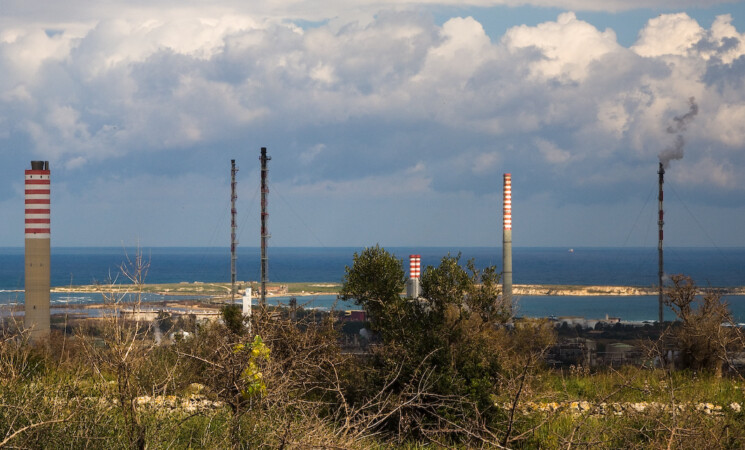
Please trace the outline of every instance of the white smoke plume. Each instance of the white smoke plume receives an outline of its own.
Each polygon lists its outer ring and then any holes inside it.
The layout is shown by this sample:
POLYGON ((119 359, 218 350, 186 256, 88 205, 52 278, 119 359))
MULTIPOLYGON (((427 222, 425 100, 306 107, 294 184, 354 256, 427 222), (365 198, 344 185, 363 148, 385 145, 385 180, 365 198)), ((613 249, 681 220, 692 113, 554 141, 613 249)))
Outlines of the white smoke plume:
POLYGON ((695 97, 690 97, 689 100, 690 107, 688 112, 681 116, 674 117, 674 123, 667 128, 667 133, 676 135, 674 142, 659 153, 659 161, 663 164, 664 168, 668 168, 670 161, 683 159, 684 153, 685 140, 683 134, 689 124, 698 113, 698 106, 695 101, 695 97))

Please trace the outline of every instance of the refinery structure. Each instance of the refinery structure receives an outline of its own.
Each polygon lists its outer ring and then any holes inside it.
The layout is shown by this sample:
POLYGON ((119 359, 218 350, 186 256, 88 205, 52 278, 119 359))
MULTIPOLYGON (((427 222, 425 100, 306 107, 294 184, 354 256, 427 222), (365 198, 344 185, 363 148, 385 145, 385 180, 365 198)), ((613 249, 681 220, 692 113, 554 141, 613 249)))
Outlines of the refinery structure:
MULTIPOLYGON (((31 170, 25 170, 25 311, 24 326, 29 330, 33 340, 49 339, 50 333, 50 174, 49 161, 31 161, 31 170)), ((503 173, 502 220, 502 299, 509 304, 513 302, 512 232, 512 181, 510 173, 503 173)), ((266 305, 268 274, 268 240, 270 236, 268 228, 268 161, 272 159, 267 154, 267 149, 262 146, 260 157, 261 166, 260 259, 260 276, 259 301, 262 306, 266 305)), ((236 174, 238 170, 235 160, 231 160, 231 286, 230 293, 231 303, 235 303, 237 294, 236 275, 237 225, 236 214, 236 174)), ((664 276, 663 253, 663 188, 665 168, 661 160, 659 167, 659 221, 659 269, 658 273, 659 303, 659 321, 663 322, 663 290, 664 276)), ((411 254, 409 258, 409 277, 406 283, 406 297, 416 299, 421 297, 421 255, 411 254)), ((243 312, 246 316, 251 314, 252 289, 248 286, 242 299, 243 312)))

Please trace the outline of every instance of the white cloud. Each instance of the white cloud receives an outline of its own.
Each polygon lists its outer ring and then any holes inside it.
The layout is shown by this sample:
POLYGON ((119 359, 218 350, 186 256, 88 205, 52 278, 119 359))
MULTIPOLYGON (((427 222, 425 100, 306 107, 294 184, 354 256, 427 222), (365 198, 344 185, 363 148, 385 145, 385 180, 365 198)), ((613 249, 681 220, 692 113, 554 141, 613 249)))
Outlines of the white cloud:
MULTIPOLYGON (((633 52, 618 45, 613 30, 601 31, 570 13, 560 14, 556 21, 510 29, 500 42, 492 42, 474 18, 453 18, 439 28, 420 15, 383 13, 371 23, 324 26, 303 31, 292 25, 271 25, 251 17, 181 18, 172 21, 119 19, 99 23, 80 38, 42 35, 30 40, 5 38, 17 47, 5 54, 6 65, 31 68, 32 73, 6 78, 6 87, 0 94, 6 105, 31 105, 17 120, 17 125, 27 129, 39 147, 51 146, 61 155, 118 155, 140 148, 174 148, 210 141, 260 121, 290 123, 294 128, 308 124, 341 123, 355 117, 392 117, 406 121, 432 121, 447 126, 497 135, 539 132, 547 126, 564 128, 570 132, 593 129, 614 139, 634 138, 634 148, 643 149, 650 139, 663 139, 665 124, 682 98, 711 98, 712 94, 701 81, 712 50, 696 51, 696 44, 709 35, 713 43, 736 37, 727 17, 718 19, 709 34, 685 14, 659 16, 645 27, 633 52), (55 41, 53 53, 35 52, 39 41, 55 41), (673 65, 665 58, 672 54, 688 58, 673 65), (38 60, 29 66, 19 55, 37 55, 38 60)), ((721 137, 729 145, 737 145, 742 139, 733 123, 721 137)), ((718 111, 737 111, 741 104, 737 98, 721 100, 718 111)), ((738 46, 730 46, 722 53, 731 61, 738 55, 738 46)))
POLYGON ((737 148, 741 148, 745 142, 745 103, 729 104, 725 103, 720 105, 713 117, 708 120, 708 125, 707 130, 711 139, 720 141, 726 145, 737 148))
POLYGON ((0 20, 16 22, 0 34, 0 139, 23 139, 29 154, 46 156, 71 173, 111 161, 136 160, 162 153, 168 156, 222 154, 226 145, 266 140, 281 148, 294 182, 290 195, 327 195, 337 199, 355 197, 395 200, 404 196, 491 192, 502 165, 531 173, 539 181, 532 186, 561 195, 553 186, 619 186, 640 166, 655 165, 657 155, 672 137, 665 131, 674 116, 685 113, 689 96, 697 99, 701 112, 685 133, 691 145, 675 169, 686 175, 696 168, 711 173, 711 185, 731 192, 743 183, 731 175, 745 170, 745 137, 744 40, 728 16, 719 17, 708 30, 685 14, 662 15, 646 23, 632 49, 618 44, 614 30, 600 30, 569 12, 536 26, 514 26, 500 39, 492 40, 474 17, 453 17, 438 26, 430 15, 389 3, 371 13, 336 3, 341 13, 326 23, 302 29, 293 23, 309 4, 298 1, 298 15, 282 16, 286 3, 266 3, 255 11, 227 3, 197 11, 190 2, 166 12, 136 4, 119 17, 25 24, 18 15, 0 20), (612 174, 599 173, 598 167, 611 168, 612 174), (43 29, 60 29, 61 33, 45 33, 43 29))
POLYGON ((587 78, 590 65, 609 53, 619 51, 620 47, 616 40, 616 34, 610 29, 601 32, 588 23, 577 19, 574 13, 569 12, 560 14, 556 22, 546 22, 535 27, 521 26, 509 29, 502 41, 513 54, 518 49, 534 48, 540 51, 541 57, 531 65, 531 75, 547 79, 555 78, 565 82, 574 81, 582 81, 587 78))
POLYGON ((739 188, 739 190, 745 190, 745 183, 739 182, 738 176, 729 162, 720 158, 715 160, 710 156, 706 156, 693 164, 689 164, 675 170, 673 173, 674 178, 678 183, 697 187, 712 187, 730 189, 739 188))
MULTIPOLYGON (((739 57, 745 54, 745 35, 738 33, 735 27, 731 24, 732 20, 732 16, 728 14, 717 17, 712 25, 709 35, 709 41, 713 44, 711 53, 720 59, 724 64, 729 64, 739 57)), ((704 48, 702 53, 707 50, 704 48)))
POLYGON ((412 78, 412 82, 435 82, 439 84, 452 84, 453 89, 463 88, 465 83, 475 71, 487 60, 493 58, 493 51, 490 40, 486 34, 481 24, 471 17, 464 18, 453 18, 444 23, 440 35, 441 43, 430 48, 424 65, 420 73, 412 78))
POLYGON ((704 36, 704 30, 696 21, 684 13, 662 15, 650 20, 646 27, 639 34, 639 39, 632 48, 637 53, 646 57, 654 57, 668 55, 686 56, 692 49, 704 36))

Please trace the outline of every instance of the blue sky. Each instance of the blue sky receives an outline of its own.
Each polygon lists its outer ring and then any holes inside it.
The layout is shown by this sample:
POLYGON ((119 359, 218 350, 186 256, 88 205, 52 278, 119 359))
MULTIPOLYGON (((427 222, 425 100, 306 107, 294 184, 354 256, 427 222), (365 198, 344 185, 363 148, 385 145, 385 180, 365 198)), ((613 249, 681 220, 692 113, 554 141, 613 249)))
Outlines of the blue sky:
POLYGON ((659 154, 682 138, 683 159, 671 161, 666 178, 666 246, 745 246, 745 88, 745 8, 742 2, 649 0, 499 0, 394 2, 389 0, 327 1, 282 0, 267 2, 181 0, 42 3, 7 0, 0 4, 0 189, 0 246, 23 246, 23 171, 32 159, 50 160, 52 171, 52 243, 57 246, 115 246, 138 241, 147 246, 228 246, 229 166, 233 157, 238 163, 240 245, 258 246, 259 147, 269 147, 271 246, 313 246, 488 246, 501 244, 501 182, 504 171, 513 173, 513 243, 518 246, 656 246, 656 174, 659 154), (668 131, 691 107, 692 97, 698 111, 685 126, 668 131))

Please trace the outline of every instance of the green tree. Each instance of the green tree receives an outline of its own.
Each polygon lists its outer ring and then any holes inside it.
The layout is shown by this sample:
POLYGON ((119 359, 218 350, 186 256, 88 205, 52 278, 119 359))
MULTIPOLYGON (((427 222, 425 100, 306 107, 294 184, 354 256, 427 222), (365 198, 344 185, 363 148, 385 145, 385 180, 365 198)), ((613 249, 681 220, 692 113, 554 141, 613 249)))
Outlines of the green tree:
POLYGON ((428 301, 430 307, 436 315, 441 316, 449 308, 455 308, 460 316, 478 315, 484 324, 493 325, 506 322, 511 318, 512 306, 501 297, 499 285, 500 277, 495 266, 490 266, 482 270, 477 269, 473 260, 467 261, 465 269, 460 263, 461 254, 455 257, 448 255, 442 258, 440 265, 436 267, 428 266, 422 276, 422 297, 428 301))
POLYGON ((246 330, 245 321, 240 305, 234 304, 226 304, 221 309, 221 313, 223 321, 228 329, 234 334, 239 336, 243 335, 246 330))
POLYGON ((361 253, 354 253, 352 266, 346 266, 342 287, 340 291, 339 298, 343 300, 353 300, 357 304, 362 306, 366 312, 373 330, 380 333, 385 337, 391 337, 390 333, 397 334, 407 325, 400 320, 406 315, 407 303, 401 296, 405 283, 405 275, 401 261, 381 247, 377 246, 365 248, 361 253))
POLYGON ((353 266, 347 267, 340 298, 354 300, 365 308, 371 320, 372 327, 380 336, 383 345, 375 347, 371 370, 382 376, 369 376, 368 381, 379 383, 367 391, 388 390, 390 394, 405 397, 411 393, 411 386, 418 386, 416 402, 408 397, 401 402, 411 405, 397 413, 398 423, 390 423, 391 428, 418 430, 422 433, 441 433, 443 420, 465 427, 474 435, 489 436, 504 413, 493 404, 502 382, 500 359, 509 345, 509 332, 502 325, 510 318, 511 305, 505 303, 500 294, 498 272, 494 266, 479 271, 471 260, 463 267, 459 256, 444 256, 437 267, 428 266, 421 275, 422 293, 419 299, 404 298, 401 294, 405 281, 401 260, 376 245, 354 256, 353 266), (390 377, 392 373, 398 374, 393 382, 390 377))
POLYGON ((449 254, 441 259, 439 266, 428 266, 422 275, 422 296, 425 305, 419 350, 420 354, 432 354, 432 361, 440 375, 437 390, 442 393, 462 395, 478 403, 479 407, 488 409, 493 395, 498 389, 501 350, 496 344, 500 342, 498 326, 510 319, 503 306, 498 285, 499 277, 495 267, 489 267, 482 271, 477 270, 473 261, 468 261, 465 268, 460 263, 460 254, 454 257, 449 254))

